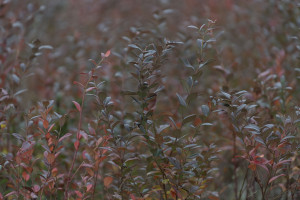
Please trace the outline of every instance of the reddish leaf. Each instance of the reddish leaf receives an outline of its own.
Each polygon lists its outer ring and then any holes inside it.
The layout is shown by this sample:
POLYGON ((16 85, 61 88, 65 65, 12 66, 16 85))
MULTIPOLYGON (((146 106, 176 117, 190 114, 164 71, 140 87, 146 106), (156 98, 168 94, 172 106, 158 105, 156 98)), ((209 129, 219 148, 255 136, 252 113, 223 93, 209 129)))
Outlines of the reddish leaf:
POLYGON ((109 57, 109 56, 111 52, 109 49, 105 54, 104 57, 107 57, 105 58, 109 57))
POLYGON ((45 136, 46 139, 48 140, 51 136, 49 132, 47 132, 45 136))
POLYGON ((17 192, 15 191, 13 191, 9 193, 4 196, 6 197, 17 194, 17 192))
POLYGON ((51 153, 49 153, 46 151, 45 150, 44 155, 47 160, 47 161, 50 165, 54 163, 53 162, 55 161, 55 155, 51 153))
POLYGON ((46 130, 48 128, 49 124, 50 123, 46 120, 43 120, 43 126, 46 130))
POLYGON ((94 170, 90 169, 91 168, 86 168, 86 170, 90 176, 94 176, 94 170))
POLYGON ((60 142, 66 138, 72 135, 71 133, 67 133, 59 139, 59 143, 60 142))
POLYGON ((261 144, 257 144, 255 147, 255 148, 252 149, 249 153, 250 156, 255 157, 255 153, 257 149, 261 146, 261 144))
POLYGON ((280 174, 280 175, 272 177, 269 181, 269 183, 270 183, 278 178, 282 176, 285 176, 285 174, 280 174))
POLYGON ((91 90, 96 89, 96 87, 91 87, 89 88, 88 89, 87 87, 86 92, 93 91, 91 90))
POLYGON ((92 184, 88 184, 87 187, 86 191, 88 192, 92 189, 93 185, 92 184))
POLYGON ((79 191, 75 191, 76 195, 81 198, 83 197, 82 193, 79 191))
POLYGON ((72 101, 73 103, 76 107, 79 112, 81 112, 81 108, 80 104, 75 101, 72 101))
POLYGON ((103 140, 103 137, 101 137, 97 140, 96 145, 98 147, 100 145, 103 140))
POLYGON ((176 125, 180 130, 181 127, 183 125, 179 122, 177 122, 176 125))
POLYGON ((173 198, 174 200, 177 196, 177 195, 176 191, 172 188, 170 191, 171 195, 173 198))
POLYGON ((86 163, 82 164, 83 167, 86 167, 93 168, 94 166, 90 164, 86 163))
POLYGON ((274 105, 279 106, 280 106, 280 100, 279 99, 274 101, 274 105))
POLYGON ((257 170, 256 169, 256 165, 252 162, 251 162, 248 167, 250 169, 253 171, 257 170))
POLYGON ((104 180, 104 186, 106 187, 110 187, 108 186, 112 183, 113 179, 114 178, 107 176, 109 177, 105 177, 104 180))
POLYGON ((53 106, 52 106, 47 109, 45 114, 48 115, 48 113, 52 110, 53 106))
POLYGON ((88 126, 89 132, 90 134, 95 135, 96 135, 94 128, 93 129, 90 125, 88 126))
POLYGON ((33 187, 33 191, 36 193, 40 190, 40 186, 38 185, 34 185, 33 187))
POLYGON ((91 59, 88 60, 94 64, 94 66, 97 66, 97 64, 95 60, 91 59))
POLYGON ((86 141, 88 138, 88 136, 86 132, 81 130, 80 132, 80 136, 82 136, 86 141))
POLYGON ((107 149, 103 149, 102 152, 102 154, 105 154, 108 150, 107 149))
POLYGON ((107 157, 108 156, 103 156, 101 157, 97 160, 99 163, 106 159, 107 157))
POLYGON ((28 173, 32 173, 33 169, 32 167, 25 167, 25 169, 28 173))
POLYGON ((136 200, 136 197, 132 194, 130 194, 130 196, 131 200, 136 200))
POLYGON ((73 84, 78 85, 82 88, 84 88, 84 87, 80 82, 74 81, 73 84))
POLYGON ((74 142, 74 146, 76 150, 78 150, 79 144, 79 140, 77 140, 74 142))
POLYGON ((52 172, 52 176, 55 176, 53 177, 57 176, 58 170, 59 169, 56 168, 52 169, 51 174, 52 172))
POLYGON ((202 122, 202 120, 201 119, 197 117, 196 119, 195 117, 194 124, 196 126, 197 126, 201 124, 202 122))
POLYGON ((50 190, 54 189, 54 187, 55 183, 53 179, 48 181, 48 186, 50 190))
POLYGON ((220 198, 216 196, 215 196, 212 195, 207 197, 211 200, 219 200, 220 198))
POLYGON ((290 162, 292 161, 290 160, 283 160, 279 162, 276 164, 276 168, 277 167, 285 163, 290 162))
POLYGON ((23 179, 26 181, 28 181, 30 177, 30 175, 24 171, 23 170, 22 175, 23 179))
POLYGON ((54 126, 56 124, 52 124, 48 130, 48 132, 50 132, 54 126))

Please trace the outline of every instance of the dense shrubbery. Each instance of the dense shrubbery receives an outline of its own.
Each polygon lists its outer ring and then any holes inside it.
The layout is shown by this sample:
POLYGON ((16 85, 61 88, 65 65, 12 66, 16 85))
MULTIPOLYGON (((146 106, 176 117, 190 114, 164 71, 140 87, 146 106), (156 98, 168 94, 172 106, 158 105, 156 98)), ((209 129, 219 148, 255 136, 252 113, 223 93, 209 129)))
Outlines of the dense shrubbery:
POLYGON ((167 0, 143 1, 134 0, 122 1, 113 0, 94 1, 90 0, 72 1, 33 1, 3 0, 0 7, 0 125, 0 199, 182 199, 300 199, 299 164, 300 93, 299 40, 300 14, 299 5, 293 0, 220 1, 214 0, 204 1, 171 1, 167 0))

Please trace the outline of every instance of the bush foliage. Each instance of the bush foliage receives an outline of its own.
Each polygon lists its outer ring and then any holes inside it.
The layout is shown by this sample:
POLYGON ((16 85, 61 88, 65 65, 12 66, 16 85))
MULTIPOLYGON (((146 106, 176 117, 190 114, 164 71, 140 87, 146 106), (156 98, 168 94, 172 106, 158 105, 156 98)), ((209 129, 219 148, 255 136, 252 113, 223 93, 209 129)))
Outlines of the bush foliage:
POLYGON ((192 0, 185 1, 157 0, 151 1, 129 0, 124 1, 110 0, 51 1, 41 0, 22 1, 18 0, 0 0, 0 199, 114 199, 149 200, 154 199, 177 200, 202 199, 271 200, 276 199, 295 200, 300 198, 300 162, 299 158, 300 98, 300 46, 299 37, 300 17, 299 2, 291 0, 268 0, 242 1, 192 0))

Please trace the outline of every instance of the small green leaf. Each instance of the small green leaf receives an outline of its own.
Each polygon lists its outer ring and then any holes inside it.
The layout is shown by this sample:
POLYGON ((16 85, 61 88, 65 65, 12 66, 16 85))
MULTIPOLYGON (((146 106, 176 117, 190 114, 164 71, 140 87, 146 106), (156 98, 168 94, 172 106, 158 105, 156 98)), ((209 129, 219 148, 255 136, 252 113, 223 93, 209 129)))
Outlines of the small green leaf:
POLYGON ((190 122, 194 121, 195 117, 196 119, 196 114, 192 114, 192 115, 187 116, 183 119, 182 124, 183 125, 190 122))
POLYGON ((143 125, 138 125, 138 126, 142 132, 142 133, 146 134, 146 131, 143 125))
POLYGON ((140 159, 137 157, 132 157, 134 158, 130 158, 125 161, 125 165, 128 167, 134 166, 133 165, 134 163, 140 159))
POLYGON ((190 68, 194 71, 195 70, 193 66, 190 64, 189 60, 185 59, 181 61, 183 61, 185 67, 190 68))
POLYGON ((20 90, 13 95, 16 96, 17 96, 27 91, 27 89, 22 89, 24 90, 20 90))
POLYGON ((104 85, 105 81, 103 81, 97 84, 97 88, 100 89, 103 83, 104 85))
POLYGON ((215 42, 216 42, 216 39, 212 38, 208 40, 207 39, 206 43, 215 42))
POLYGON ((282 138, 280 142, 285 141, 283 140, 292 139, 296 137, 291 135, 289 136, 285 136, 287 137, 282 138))
POLYGON ((157 133, 160 133, 164 130, 170 127, 170 125, 166 124, 164 125, 160 125, 160 126, 157 131, 159 132, 157 133))
POLYGON ((265 143, 262 138, 258 137, 255 137, 255 141, 256 141, 264 145, 265 145, 265 143))
POLYGON ((223 91, 221 91, 219 95, 220 97, 228 99, 231 99, 231 95, 223 91))
POLYGON ((106 97, 104 101, 103 100, 103 104, 106 106, 109 105, 111 101, 110 102, 111 98, 112 97, 106 97))
POLYGON ((197 44, 200 49, 204 48, 203 47, 203 40, 201 39, 197 39, 197 44))
POLYGON ((141 52, 141 50, 137 45, 133 44, 129 44, 128 46, 135 49, 139 49, 141 52))
POLYGON ((46 49, 53 50, 53 47, 50 45, 43 45, 38 48, 39 50, 46 49))
POLYGON ((249 124, 243 128, 248 129, 254 130, 258 133, 260 133, 260 129, 257 125, 253 124, 249 124))
POLYGON ((206 105, 202 105, 201 108, 203 114, 207 117, 209 114, 210 110, 208 106, 206 105))
POLYGON ((190 28, 194 29, 199 30, 199 28, 193 25, 189 25, 188 28, 190 28))
POLYGON ((182 96, 180 96, 177 92, 176 94, 177 96, 179 101, 182 106, 187 107, 186 101, 184 100, 182 96))
POLYGON ((201 124, 201 126, 212 126, 214 124, 210 123, 205 123, 201 124))
POLYGON ((175 121, 174 120, 171 116, 169 118, 173 124, 176 129, 178 129, 178 128, 175 121))

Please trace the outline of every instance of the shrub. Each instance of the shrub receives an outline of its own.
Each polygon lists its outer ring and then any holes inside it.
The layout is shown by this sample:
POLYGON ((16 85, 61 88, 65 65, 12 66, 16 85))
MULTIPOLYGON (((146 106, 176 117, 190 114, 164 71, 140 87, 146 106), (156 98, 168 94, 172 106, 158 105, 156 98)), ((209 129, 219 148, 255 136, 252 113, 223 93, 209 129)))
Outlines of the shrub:
POLYGON ((298 104, 299 94, 299 43, 297 38, 299 23, 299 5, 293 1, 183 1, 164 1, 142 2, 134 0, 125 1, 39 1, 33 0, 29 2, 13 0, 0 2, 1 51, 0 60, 0 199, 212 199, 299 199, 299 135, 300 109, 298 104), (99 46, 104 50, 99 54, 99 46))

